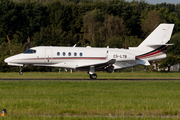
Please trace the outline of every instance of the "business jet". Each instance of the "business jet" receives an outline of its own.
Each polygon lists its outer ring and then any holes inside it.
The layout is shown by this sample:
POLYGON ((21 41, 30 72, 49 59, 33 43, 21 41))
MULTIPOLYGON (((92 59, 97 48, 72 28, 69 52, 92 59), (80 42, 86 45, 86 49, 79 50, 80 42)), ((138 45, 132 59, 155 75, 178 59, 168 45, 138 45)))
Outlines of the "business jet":
POLYGON ((73 69, 87 71, 90 76, 91 79, 96 79, 98 75, 94 72, 97 71, 106 71, 110 73, 115 69, 121 69, 134 66, 139 64, 147 66, 150 65, 149 61, 153 61, 161 59, 166 58, 166 51, 168 46, 173 44, 167 44, 170 39, 173 30, 174 24, 160 24, 138 47, 129 47, 128 49, 106 48, 99 48, 87 46, 88 47, 75 47, 77 46, 70 47, 66 47, 44 46, 40 46, 31 48, 28 50, 22 53, 9 57, 4 60, 8 65, 16 66, 20 66, 19 70, 19 74, 22 75, 22 68, 27 65, 42 66, 56 67, 73 69))

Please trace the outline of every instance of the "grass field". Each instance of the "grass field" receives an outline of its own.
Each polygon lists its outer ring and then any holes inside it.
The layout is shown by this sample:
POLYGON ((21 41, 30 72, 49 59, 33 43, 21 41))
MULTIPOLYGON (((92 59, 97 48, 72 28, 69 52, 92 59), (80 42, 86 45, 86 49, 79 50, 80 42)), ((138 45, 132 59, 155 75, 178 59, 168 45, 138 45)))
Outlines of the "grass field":
MULTIPOLYGON (((98 79, 110 79, 127 78, 135 78, 139 79, 143 78, 152 79, 156 78, 160 79, 161 78, 176 79, 180 79, 180 73, 178 72, 117 72, 113 73, 101 72, 96 72, 97 76, 98 74, 98 79)), ((17 72, 13 72, 8 73, 0 73, 0 78, 33 78, 60 78, 58 79, 65 78, 72 78, 79 79, 77 78, 85 79, 89 79, 89 74, 88 76, 87 72, 72 72, 74 73, 66 72, 59 72, 61 73, 55 72, 24 72, 23 75, 19 75, 19 73, 17 72)))
MULTIPOLYGON (((6 108, 8 113, 6 117, 0 117, 0 119, 29 119, 27 120, 35 119, 42 120, 47 119, 78 120, 84 119, 95 120, 104 119, 111 120, 109 119, 140 120, 149 120, 180 119, 180 81, 174 81, 176 80, 168 81, 149 81, 115 81, 111 80, 101 81, 67 81, 69 80, 64 81, 58 80, 59 81, 48 80, 32 81, 24 80, 12 81, 0 80, 0 109, 6 108)), ((54 73, 25 73, 23 76, 26 78, 32 77, 43 78, 53 78, 59 77, 54 73)), ((19 75, 16 73, 0 73, 2 78, 12 77, 12 76, 16 77, 19 75)), ((68 76, 67 73, 58 73, 58 75, 67 78, 80 74, 84 77, 81 73, 73 73, 68 76)), ((149 73, 152 75, 150 76, 146 73, 145 77, 160 77, 163 75, 167 75, 167 73, 159 73, 161 74, 149 73)), ((144 75, 140 73, 130 73, 128 77, 137 77, 144 75)), ((179 77, 177 73, 168 73, 173 78, 177 78, 179 77)), ((122 73, 112 73, 117 77, 122 73)), ((128 75, 128 73, 123 73, 123 77, 128 75)), ((106 74, 104 73, 100 73, 101 75, 106 74)))

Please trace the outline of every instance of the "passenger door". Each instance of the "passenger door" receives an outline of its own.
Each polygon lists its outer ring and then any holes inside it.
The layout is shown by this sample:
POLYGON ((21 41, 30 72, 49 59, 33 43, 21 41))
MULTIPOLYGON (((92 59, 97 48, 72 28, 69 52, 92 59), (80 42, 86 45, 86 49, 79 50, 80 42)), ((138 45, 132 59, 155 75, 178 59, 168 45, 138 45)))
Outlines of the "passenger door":
POLYGON ((52 50, 53 49, 49 48, 44 51, 46 51, 45 56, 45 63, 52 63, 52 50))

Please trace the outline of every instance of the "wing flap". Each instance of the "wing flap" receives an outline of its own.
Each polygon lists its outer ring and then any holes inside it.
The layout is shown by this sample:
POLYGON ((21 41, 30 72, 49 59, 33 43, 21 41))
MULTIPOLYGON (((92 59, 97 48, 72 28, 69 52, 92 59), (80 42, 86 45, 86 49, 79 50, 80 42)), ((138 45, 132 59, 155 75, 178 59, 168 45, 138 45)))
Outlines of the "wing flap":
POLYGON ((148 66, 150 65, 149 61, 145 60, 138 59, 137 61, 136 59, 136 63, 143 65, 148 66))
POLYGON ((103 63, 101 62, 98 63, 97 61, 97 63, 93 62, 90 64, 89 62, 88 65, 86 61, 81 62, 81 64, 77 65, 79 66, 75 68, 81 70, 89 70, 90 68, 90 66, 95 66, 95 69, 98 70, 104 70, 104 67, 114 64, 116 61, 115 59, 112 59, 108 61, 103 63))

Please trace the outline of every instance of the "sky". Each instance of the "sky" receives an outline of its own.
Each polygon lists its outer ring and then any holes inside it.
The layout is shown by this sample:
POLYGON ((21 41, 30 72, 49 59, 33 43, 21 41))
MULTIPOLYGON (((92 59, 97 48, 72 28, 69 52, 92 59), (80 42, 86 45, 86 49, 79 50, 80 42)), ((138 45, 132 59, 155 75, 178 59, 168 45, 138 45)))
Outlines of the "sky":
MULTIPOLYGON (((149 3, 150 4, 157 4, 166 2, 167 3, 177 4, 178 2, 180 5, 180 0, 143 0, 149 3)), ((133 1, 131 0, 125 0, 128 1, 133 1)), ((140 1, 141 0, 139 0, 139 1, 140 1)))

